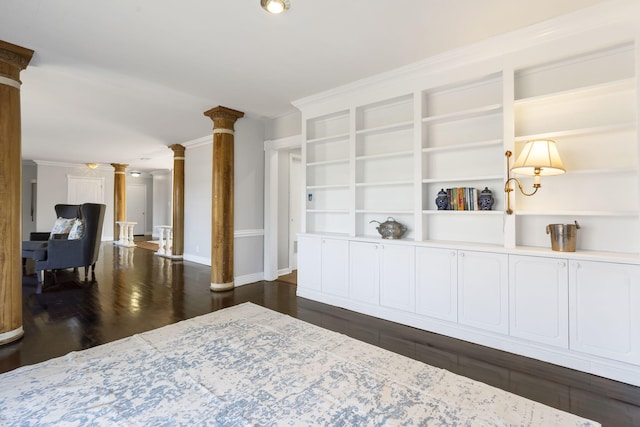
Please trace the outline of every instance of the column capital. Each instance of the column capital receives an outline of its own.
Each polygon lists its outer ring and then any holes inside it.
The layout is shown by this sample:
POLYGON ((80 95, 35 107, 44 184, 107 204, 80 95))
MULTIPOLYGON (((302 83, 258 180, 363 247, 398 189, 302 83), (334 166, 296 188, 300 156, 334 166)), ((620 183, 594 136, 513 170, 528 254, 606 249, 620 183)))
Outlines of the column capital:
POLYGON ((126 169, 129 165, 127 164, 125 164, 111 163, 111 167, 112 165, 115 169, 115 172, 122 172, 124 173, 126 169))
POLYGON ((0 40, 0 62, 6 63, 15 67, 20 71, 25 69, 28 65, 33 55, 34 51, 23 47, 19 46, 0 40))
POLYGON ((186 148, 183 145, 179 144, 174 144, 169 146, 168 146, 174 153, 174 157, 184 157, 184 153, 186 148))
POLYGON ((204 116, 210 117, 214 124, 214 128, 221 128, 225 129, 234 130, 234 124, 236 120, 243 117, 245 113, 225 107, 219 106, 204 112, 204 116))

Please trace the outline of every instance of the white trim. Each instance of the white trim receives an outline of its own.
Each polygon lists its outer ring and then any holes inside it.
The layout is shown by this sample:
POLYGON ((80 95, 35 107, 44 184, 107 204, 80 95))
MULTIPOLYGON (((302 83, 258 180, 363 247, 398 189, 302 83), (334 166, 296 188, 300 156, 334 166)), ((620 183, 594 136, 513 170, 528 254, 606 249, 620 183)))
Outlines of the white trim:
POLYGON ((278 214, 278 151, 296 149, 302 147, 302 135, 296 135, 275 140, 269 140, 264 142, 265 155, 264 180, 265 184, 264 211, 264 280, 273 280, 277 279, 278 263, 278 226, 277 222, 278 214))
POLYGON ((0 334, 0 345, 8 343, 16 340, 20 338, 24 335, 24 330, 22 324, 21 326, 13 330, 7 332, 1 333, 0 334))
POLYGON ((264 142, 264 151, 273 150, 282 150, 300 148, 301 146, 301 135, 296 135, 292 136, 274 140, 268 140, 264 142))
POLYGON ((185 142, 180 145, 182 145, 187 149, 195 148, 201 146, 207 145, 213 143, 213 139, 212 135, 208 135, 196 139, 185 142))
POLYGON ((0 76, 0 84, 3 84, 8 86, 13 87, 19 90, 21 87, 21 82, 19 81, 2 76, 0 76))
POLYGON ((285 275, 291 274, 293 270, 290 268, 282 268, 284 269, 279 269, 277 275, 278 273, 278 277, 285 275))
POLYGON ((235 230, 234 233, 234 238, 238 238, 255 237, 264 236, 266 230, 262 229, 247 229, 245 230, 235 230))
POLYGON ((264 274, 261 272, 257 273, 254 273, 241 276, 237 276, 234 278, 235 286, 236 287, 264 280, 264 274))
POLYGON ((203 257, 185 253, 184 255, 183 253, 183 260, 193 262, 198 264, 205 265, 210 267, 211 265, 211 258, 209 257, 203 257))
MULTIPOLYGON (((71 168, 80 168, 87 169, 86 163, 77 163, 61 162, 41 160, 31 160, 38 166, 49 166, 71 168)), ((109 171, 113 170, 113 166, 104 164, 99 164, 99 166, 92 170, 109 170, 109 171)))

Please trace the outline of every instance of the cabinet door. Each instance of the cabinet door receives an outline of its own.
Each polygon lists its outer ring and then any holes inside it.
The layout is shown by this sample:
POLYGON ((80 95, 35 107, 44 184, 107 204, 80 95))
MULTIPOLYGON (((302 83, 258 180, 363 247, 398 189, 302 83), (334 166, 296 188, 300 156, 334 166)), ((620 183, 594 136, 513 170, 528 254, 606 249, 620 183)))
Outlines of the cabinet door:
POLYGON ((640 364, 640 267, 631 265, 581 261, 571 261, 569 273, 570 325, 570 349, 630 363, 640 364))
POLYGON ((509 262, 510 335, 542 343, 564 348, 568 348, 568 269, 566 260, 550 258, 509 255, 509 262))
POLYGON ((459 323, 466 325, 504 334, 508 334, 508 258, 506 254, 502 254, 468 251, 460 251, 458 262, 458 311, 459 323))
POLYGON ((379 301, 379 244, 351 241, 349 244, 349 298, 354 300, 377 305, 379 301))
POLYGON ((381 245, 380 266, 380 304, 384 306, 397 309, 411 312, 415 311, 415 251, 414 246, 386 245, 381 245))
POLYGON ((321 288, 324 293, 346 297, 348 294, 348 269, 349 251, 348 240, 331 239, 323 238, 321 250, 322 254, 321 283, 321 288))
POLYGON ((439 249, 419 247, 416 250, 416 313, 454 322, 457 322, 457 251, 450 249, 439 249))
POLYGON ((297 285, 299 289, 306 289, 320 291, 321 287, 321 239, 317 237, 300 236, 298 243, 298 283, 297 285))

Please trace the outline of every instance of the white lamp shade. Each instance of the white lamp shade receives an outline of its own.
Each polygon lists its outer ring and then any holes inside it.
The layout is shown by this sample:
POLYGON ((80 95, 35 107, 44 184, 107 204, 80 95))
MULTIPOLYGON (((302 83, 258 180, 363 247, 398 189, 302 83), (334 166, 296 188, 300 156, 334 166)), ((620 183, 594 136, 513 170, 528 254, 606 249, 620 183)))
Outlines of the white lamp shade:
POLYGON ((536 170, 539 170, 539 175, 556 175, 565 173, 565 169, 556 146, 555 141, 549 140, 536 140, 527 142, 511 169, 513 173, 528 175, 536 175, 536 170))

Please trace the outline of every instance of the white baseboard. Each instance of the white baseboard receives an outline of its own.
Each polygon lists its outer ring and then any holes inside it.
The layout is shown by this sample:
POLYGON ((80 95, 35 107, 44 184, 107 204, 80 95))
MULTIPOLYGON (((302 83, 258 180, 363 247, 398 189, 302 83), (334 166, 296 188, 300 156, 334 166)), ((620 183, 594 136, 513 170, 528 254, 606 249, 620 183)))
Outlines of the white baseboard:
POLYGON ((282 268, 284 269, 279 269, 277 273, 279 278, 280 275, 281 276, 286 275, 292 273, 293 270, 290 268, 282 268))
POLYGON ((184 253, 183 256, 183 260, 193 262, 211 267, 211 261, 210 257, 206 257, 198 256, 191 254, 184 253))
POLYGON ((236 276, 234 279, 234 283, 236 287, 264 280, 264 273, 262 272, 258 272, 260 273, 256 273, 240 276, 236 276))

